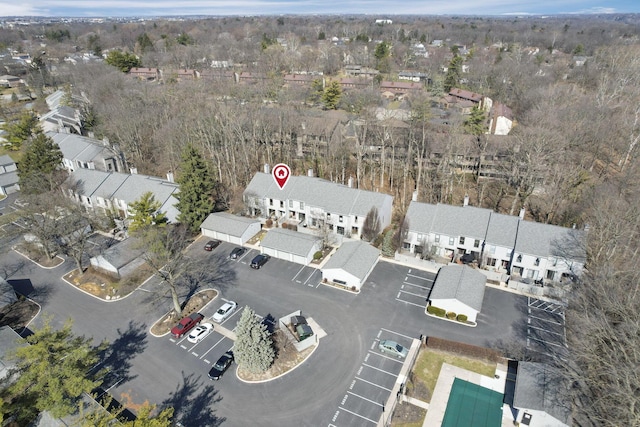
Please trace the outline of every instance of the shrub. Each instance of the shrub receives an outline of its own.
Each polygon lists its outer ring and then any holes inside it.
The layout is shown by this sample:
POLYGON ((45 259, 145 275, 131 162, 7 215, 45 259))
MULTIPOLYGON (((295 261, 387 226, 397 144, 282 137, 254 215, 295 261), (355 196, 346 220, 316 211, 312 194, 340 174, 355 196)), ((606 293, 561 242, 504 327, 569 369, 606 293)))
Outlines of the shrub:
POLYGON ((265 222, 265 226, 268 227, 272 227, 273 223, 274 222, 270 219, 267 219, 265 222))
POLYGON ((318 260, 322 258, 323 254, 322 251, 318 251, 314 253, 313 258, 314 260, 318 260))
POLYGON ((457 314, 454 312, 447 312, 446 315, 447 318, 452 320, 455 319, 456 319, 457 314))
POLYGON ((447 311, 441 308, 430 305, 429 307, 428 305, 427 312, 429 313, 439 317, 444 317, 447 311))
POLYGON ((467 323, 468 316, 463 314, 458 314, 457 318, 456 319, 457 321, 465 323, 466 321, 467 323))

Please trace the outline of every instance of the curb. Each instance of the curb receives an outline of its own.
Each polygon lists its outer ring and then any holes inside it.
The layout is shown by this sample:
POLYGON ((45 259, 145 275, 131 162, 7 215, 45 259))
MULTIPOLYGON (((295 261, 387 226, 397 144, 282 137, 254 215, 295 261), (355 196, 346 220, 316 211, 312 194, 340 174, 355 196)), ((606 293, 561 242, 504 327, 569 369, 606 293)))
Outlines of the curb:
POLYGON ((148 281, 155 275, 153 274, 134 289, 127 294, 116 299, 109 299, 109 300, 102 298, 84 290, 65 279, 65 275, 77 270, 77 267, 61 277, 61 279, 73 288, 103 302, 108 303, 117 302, 123 300, 131 295, 148 281))
POLYGON ((446 316, 444 317, 437 316, 432 314, 428 312, 426 308, 425 309, 425 314, 430 317, 454 323, 462 326, 473 327, 473 328, 477 327, 477 322, 471 322, 474 324, 469 324, 457 321, 457 320, 448 319, 446 316))
POLYGON ((315 345, 312 350, 307 357, 300 362, 291 369, 275 377, 263 380, 254 380, 256 381, 245 380, 239 377, 237 372, 239 367, 236 367, 236 373, 235 371, 236 378, 242 382, 248 384, 255 384, 266 383, 280 378, 292 372, 305 363, 315 352, 319 346, 319 342, 315 345))
POLYGON ((57 258, 63 261, 61 263, 51 267, 46 267, 40 264, 33 260, 29 257, 18 250, 14 247, 10 248, 15 251, 17 253, 30 261, 35 264, 39 267, 43 269, 54 269, 65 263, 65 259, 57 255, 53 258, 57 258))

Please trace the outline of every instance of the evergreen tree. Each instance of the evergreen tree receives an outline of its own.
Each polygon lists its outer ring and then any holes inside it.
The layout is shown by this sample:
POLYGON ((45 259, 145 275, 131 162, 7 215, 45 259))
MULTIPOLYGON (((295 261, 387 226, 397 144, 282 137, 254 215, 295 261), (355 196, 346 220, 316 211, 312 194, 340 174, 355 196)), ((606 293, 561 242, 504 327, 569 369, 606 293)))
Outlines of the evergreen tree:
POLYGON ((384 256, 391 257, 395 255, 396 248, 394 246, 394 229, 390 229, 385 233, 382 245, 381 251, 384 256))
POLYGON ((129 208, 132 213, 131 222, 129 228, 130 231, 134 232, 137 230, 154 225, 160 226, 164 226, 168 221, 164 212, 160 212, 161 203, 155 199, 155 195, 150 191, 145 193, 137 200, 129 204, 129 208))
POLYGON ((119 69, 124 73, 128 73, 132 68, 141 66, 141 61, 135 54, 131 53, 127 53, 115 50, 111 50, 104 61, 109 65, 114 66, 119 69))
POLYGON ((477 136, 479 136, 485 133, 486 129, 485 122, 486 124, 486 117, 485 112, 482 108, 477 105, 475 105, 471 110, 470 114, 464 121, 463 125, 466 131, 470 134, 477 136))
POLYGON ((321 101, 324 95, 324 91, 322 79, 314 79, 311 84, 311 89, 309 97, 309 101, 314 103, 317 102, 321 101))
POLYGON ((340 84, 336 81, 332 81, 325 90, 322 96, 322 101, 326 109, 336 109, 340 101, 342 94, 342 90, 340 84))
POLYGON ((456 54, 449 63, 444 83, 444 90, 448 93, 452 88, 457 87, 459 83, 461 78, 462 66, 463 58, 456 54))
POLYGON ((273 341, 267 330, 266 325, 261 324, 259 319, 251 308, 246 306, 235 329, 237 338, 234 345, 234 357, 239 366, 253 373, 261 373, 265 371, 272 365, 275 358, 275 351, 273 345, 273 341))
POLYGON ((180 187, 179 192, 176 196, 179 202, 175 205, 179 212, 178 221, 188 226, 191 231, 197 232, 201 224, 208 215, 214 210, 215 204, 214 195, 215 185, 215 181, 213 177, 213 167, 202 156, 193 145, 187 145, 181 154, 180 173, 177 180, 180 187))
POLYGON ((24 111, 18 118, 16 121, 9 121, 2 126, 2 130, 6 131, 5 139, 9 145, 9 149, 13 151, 18 151, 22 146, 22 144, 30 138, 38 128, 39 122, 37 117, 33 111, 24 111))
POLYGON ((143 54, 146 52, 154 50, 153 49, 153 43, 149 36, 146 32, 143 32, 137 39, 137 47, 140 53, 143 54))
POLYGON ((20 189, 23 194, 39 194, 51 191, 56 188, 63 182, 66 177, 66 172, 60 168, 62 162, 63 156, 57 144, 50 138, 45 135, 42 131, 38 131, 34 137, 27 144, 23 159, 18 163, 18 173, 20 189))
POLYGON ((380 71, 387 74, 390 70, 389 58, 391 55, 391 45, 385 41, 383 41, 377 45, 373 55, 376 59, 376 68, 380 71))
POLYGON ((2 391, 2 397, 6 404, 2 409, 16 416, 18 425, 26 425, 37 416, 38 412, 48 411, 56 418, 63 417, 75 412, 79 399, 83 393, 89 393, 99 385, 101 381, 95 381, 87 378, 87 373, 99 361, 98 354, 105 348, 106 342, 98 347, 91 347, 92 338, 77 337, 72 334, 72 322, 68 320, 60 330, 53 330, 49 319, 45 319, 44 326, 26 339, 30 345, 17 348, 11 356, 17 365, 11 372, 11 380, 4 383, 5 387, 2 391))

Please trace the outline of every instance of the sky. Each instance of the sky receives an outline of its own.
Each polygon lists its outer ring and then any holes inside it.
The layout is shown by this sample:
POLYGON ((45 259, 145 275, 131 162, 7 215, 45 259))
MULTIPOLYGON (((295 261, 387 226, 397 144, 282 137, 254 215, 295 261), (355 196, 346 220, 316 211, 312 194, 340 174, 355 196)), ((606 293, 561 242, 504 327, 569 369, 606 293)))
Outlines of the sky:
POLYGON ((490 15, 496 16, 525 15, 588 14, 617 13, 640 13, 640 1, 636 0, 447 0, 191 0, 36 0, 14 1, 0 0, 0 16, 96 17, 143 17, 201 15, 270 15, 293 14, 303 15, 312 14, 366 14, 384 18, 396 15, 490 15))

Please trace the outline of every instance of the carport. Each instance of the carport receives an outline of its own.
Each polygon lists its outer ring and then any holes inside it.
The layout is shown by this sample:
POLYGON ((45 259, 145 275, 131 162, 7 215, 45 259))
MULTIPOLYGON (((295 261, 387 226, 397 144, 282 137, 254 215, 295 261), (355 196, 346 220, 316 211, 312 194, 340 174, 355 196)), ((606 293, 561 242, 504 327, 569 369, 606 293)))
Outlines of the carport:
POLYGON ((231 243, 238 245, 244 245, 247 241, 261 230, 261 225, 259 221, 249 218, 230 214, 223 212, 211 213, 200 226, 202 235, 208 237, 231 243))
POLYGON ((429 298, 429 302, 434 306, 453 313, 466 315, 469 321, 475 322, 477 314, 481 311, 486 283, 486 277, 477 270, 465 265, 449 265, 441 268, 439 271, 429 298))
POLYGON ((269 231, 261 243, 263 253, 271 256, 277 258, 300 264, 307 265, 313 260, 313 255, 322 248, 322 240, 314 235, 305 234, 285 229, 277 228, 269 231))
POLYGON ((442 423, 442 427, 460 427, 464 426, 485 427, 500 427, 502 423, 502 405, 503 395, 498 392, 464 380, 455 377, 453 383, 447 404, 446 411, 442 423))
POLYGON ((342 244, 322 268, 322 272, 323 280, 336 283, 351 288, 355 287, 358 291, 379 260, 380 251, 366 242, 360 241, 350 241, 342 244))

